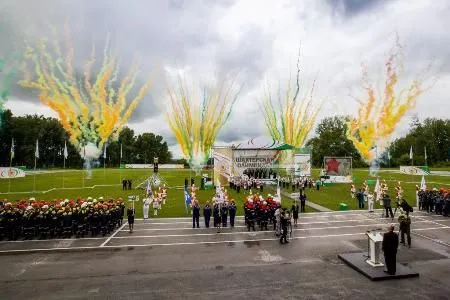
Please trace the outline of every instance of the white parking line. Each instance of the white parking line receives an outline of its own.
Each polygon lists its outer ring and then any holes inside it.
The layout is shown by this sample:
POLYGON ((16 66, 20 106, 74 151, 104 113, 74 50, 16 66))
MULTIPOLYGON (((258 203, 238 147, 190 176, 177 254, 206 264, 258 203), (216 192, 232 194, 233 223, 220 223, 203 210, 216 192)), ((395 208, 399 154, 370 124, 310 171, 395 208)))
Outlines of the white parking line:
MULTIPOLYGON (((148 244, 126 245, 112 245, 85 247, 68 247, 52 248, 44 249, 46 248, 31 249, 9 250, 4 250, 0 251, 0 254, 5 253, 13 253, 40 252, 48 252, 62 250, 82 250, 105 249, 107 248, 112 249, 117 249, 135 247, 169 246, 191 245, 214 244, 237 243, 251 242, 270 241, 274 241, 279 239, 277 238, 267 238, 263 239, 247 239, 237 240, 215 241, 182 242, 170 243, 156 243, 148 244)), ((349 233, 335 234, 323 235, 303 236, 293 237, 292 240, 303 239, 328 238, 333 237, 352 236, 365 235, 365 232, 360 232, 358 233, 349 233)), ((441 229, 446 228, 450 228, 449 225, 445 227, 434 227, 426 228, 414 229, 411 231, 419 231, 441 229)), ((441 244, 448 245, 445 242, 439 241, 441 244)), ((424 236, 424 238, 431 239, 428 237, 424 236)), ((416 233, 417 235, 421 236, 421 235, 416 233)))
MULTIPOLYGON (((319 224, 341 223, 350 222, 363 222, 379 220, 392 220, 388 218, 375 218, 369 219, 365 218, 367 219, 363 219, 341 220, 322 221, 314 222, 299 222, 298 225, 319 224)), ((175 228, 151 228, 135 229, 134 231, 158 231, 177 230, 186 230, 193 229, 195 228, 185 227, 179 227, 175 228)), ((235 226, 235 228, 244 228, 247 226, 243 226, 237 225, 239 226, 235 226)), ((197 230, 207 229, 209 228, 202 227, 200 228, 195 229, 197 230)), ((168 225, 172 223, 166 223, 168 224, 164 224, 164 225, 168 225)), ((124 231, 128 231, 126 230, 121 230, 124 231)))
POLYGON ((119 228, 109 237, 100 245, 100 247, 104 247, 114 236, 122 230, 123 230, 123 229, 128 222, 124 222, 120 228, 119 228))
MULTIPOLYGON (((246 231, 234 232, 221 232, 220 234, 214 233, 205 233, 183 234, 161 235, 148 235, 132 236, 134 235, 126 236, 112 237, 112 239, 122 239, 145 238, 150 238, 173 237, 179 237, 202 236, 208 236, 227 235, 252 234, 274 234, 274 232, 269 230, 270 231, 258 231, 250 232, 246 231)), ((328 227, 306 228, 293 228, 293 232, 300 231, 325 230, 330 229, 353 228, 358 227, 381 226, 385 226, 387 223, 380 223, 378 224, 370 224, 356 225, 340 226, 328 227)), ((428 223, 431 221, 418 221, 413 224, 420 223, 428 223)), ((447 228, 445 225, 439 228, 447 228)))
POLYGON ((18 243, 37 242, 52 242, 71 241, 91 240, 103 240, 107 238, 105 237, 87 237, 85 238, 77 238, 57 239, 36 239, 26 240, 6 241, 0 241, 0 244, 14 243, 18 243))

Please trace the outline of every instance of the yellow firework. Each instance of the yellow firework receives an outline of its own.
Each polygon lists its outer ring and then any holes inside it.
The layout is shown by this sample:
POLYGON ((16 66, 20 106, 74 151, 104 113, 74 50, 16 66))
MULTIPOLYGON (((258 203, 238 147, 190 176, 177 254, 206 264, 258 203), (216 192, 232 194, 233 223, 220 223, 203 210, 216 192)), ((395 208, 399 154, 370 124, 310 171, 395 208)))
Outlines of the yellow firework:
POLYGON ((107 42, 100 71, 93 80, 91 70, 96 61, 96 55, 95 46, 93 46, 90 59, 86 62, 82 76, 77 76, 73 63, 75 51, 72 46, 68 28, 66 23, 64 35, 64 48, 59 44, 56 38, 50 47, 46 39, 41 39, 36 47, 28 46, 26 52, 24 65, 22 69, 24 73, 24 79, 18 82, 23 87, 39 91, 39 98, 43 104, 47 105, 57 113, 62 124, 69 134, 71 143, 81 150, 82 146, 92 143, 101 149, 108 140, 116 137, 150 87, 150 80, 143 85, 127 106, 127 100, 131 90, 134 86, 138 72, 137 66, 132 66, 129 71, 117 85, 119 71, 117 59, 109 50, 107 42), (29 63, 33 65, 34 75, 29 72, 28 67, 29 63))
POLYGON ((425 92, 422 82, 418 80, 414 80, 407 88, 396 91, 396 87, 398 83, 398 75, 401 64, 397 63, 401 48, 397 42, 396 50, 391 53, 385 64, 386 79, 384 85, 384 94, 377 97, 374 87, 369 83, 368 79, 367 72, 363 71, 363 87, 366 93, 366 99, 357 101, 360 103, 357 117, 348 121, 347 137, 352 141, 355 147, 366 162, 371 163, 376 159, 373 149, 377 149, 381 153, 386 148, 389 138, 394 131, 397 125, 409 110, 415 106, 419 97, 425 92))
POLYGON ((183 77, 179 76, 177 83, 172 87, 169 83, 167 88, 168 94, 169 104, 166 110, 166 119, 181 148, 183 155, 194 170, 199 171, 208 159, 210 151, 220 130, 227 120, 231 112, 232 108, 238 97, 240 89, 236 88, 234 80, 223 80, 211 86, 201 89, 194 87, 189 87, 189 85, 183 77))
POLYGON ((261 108, 267 128, 271 137, 275 140, 291 145, 297 148, 303 147, 314 125, 321 104, 314 99, 315 87, 315 80, 310 89, 302 97, 300 94, 300 74, 299 55, 297 63, 297 70, 294 88, 292 84, 292 75, 289 78, 285 92, 278 91, 278 95, 273 95, 271 89, 266 89, 263 100, 261 104, 261 108))

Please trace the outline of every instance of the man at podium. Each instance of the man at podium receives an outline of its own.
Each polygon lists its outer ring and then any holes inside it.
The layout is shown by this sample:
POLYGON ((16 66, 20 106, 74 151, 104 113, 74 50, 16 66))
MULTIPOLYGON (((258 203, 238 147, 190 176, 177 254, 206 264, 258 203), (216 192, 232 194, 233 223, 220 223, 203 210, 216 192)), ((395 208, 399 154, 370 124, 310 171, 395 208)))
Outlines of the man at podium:
POLYGON ((382 245, 382 249, 384 253, 386 268, 387 266, 387 273, 391 275, 395 275, 396 271, 396 257, 399 240, 398 242, 398 236, 394 231, 394 225, 390 225, 388 228, 388 232, 384 233, 382 245))

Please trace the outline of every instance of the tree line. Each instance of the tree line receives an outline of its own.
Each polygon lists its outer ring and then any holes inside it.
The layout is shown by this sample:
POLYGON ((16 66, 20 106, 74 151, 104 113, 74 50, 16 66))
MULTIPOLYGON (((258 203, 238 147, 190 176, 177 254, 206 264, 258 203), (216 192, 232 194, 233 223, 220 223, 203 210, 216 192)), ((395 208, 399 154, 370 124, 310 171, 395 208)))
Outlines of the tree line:
MULTIPOLYGON (((6 167, 10 165, 10 158, 11 142, 14 138, 15 149, 14 153, 13 166, 24 166, 28 168, 33 168, 35 155, 36 139, 39 139, 39 158, 37 161, 37 168, 46 168, 63 167, 64 144, 67 143, 68 156, 66 163, 66 168, 82 168, 83 164, 82 156, 76 148, 68 142, 69 136, 57 119, 36 115, 14 116, 9 109, 2 113, 0 132, 0 166, 6 167)), ((120 163, 124 164, 135 163, 139 164, 144 163, 149 164, 153 163, 153 158, 158 156, 160 164, 169 163, 180 163, 185 164, 185 160, 173 160, 172 155, 168 148, 167 142, 164 141, 162 136, 151 133, 144 133, 136 135, 132 129, 125 127, 120 133, 117 141, 108 142, 106 161, 100 156, 99 163, 102 167, 104 162, 107 167, 118 167, 120 163), (120 155, 121 144, 122 146, 122 159, 120 155)))
MULTIPOLYGON (((416 116, 411 122, 407 134, 392 141, 385 152, 380 154, 381 167, 397 167, 401 165, 411 165, 410 152, 411 146, 413 150, 413 163, 417 166, 450 166, 450 119, 444 119, 428 118, 422 121, 418 120, 416 116), (425 161, 425 151, 427 159, 425 161)), ((345 116, 326 117, 318 124, 315 132, 316 136, 311 139, 307 142, 307 146, 312 148, 312 159, 314 167, 321 167, 323 163, 323 156, 347 156, 353 158, 353 167, 367 167, 353 144, 346 136, 347 127, 346 122, 349 117, 345 116)))
MULTIPOLYGON (((10 157, 11 141, 13 137, 16 145, 13 166, 34 167, 34 159, 36 139, 39 139, 39 152, 40 156, 37 162, 37 168, 63 167, 63 142, 68 141, 69 136, 57 119, 34 115, 14 116, 9 109, 2 113, 0 132, 0 166, 10 166, 10 157)), ((380 153, 382 167, 394 167, 411 164, 409 153, 412 145, 414 165, 443 166, 450 166, 450 119, 428 118, 420 122, 416 117, 411 123, 407 134, 392 141, 385 153, 380 153), (390 160, 386 153, 390 152, 390 160)), ((121 164, 140 163, 152 164, 154 157, 159 157, 159 163, 175 163, 186 164, 185 160, 174 160, 162 136, 151 133, 144 133, 136 135, 132 129, 125 127, 121 132, 117 141, 110 142, 107 147, 107 157, 105 163, 107 167, 117 167, 121 164), (122 144, 122 158, 119 156, 122 144)), ((312 148, 312 162, 314 167, 323 167, 323 156, 344 156, 353 157, 353 168, 367 166, 352 143, 346 136, 347 127, 346 122, 349 117, 345 116, 335 116, 322 119, 316 127, 315 136, 308 141, 306 146, 312 148)), ((74 146, 67 142, 68 154, 66 161, 66 168, 82 168, 83 160, 80 154, 74 146)), ((99 157, 99 164, 103 166, 103 158, 99 157)))

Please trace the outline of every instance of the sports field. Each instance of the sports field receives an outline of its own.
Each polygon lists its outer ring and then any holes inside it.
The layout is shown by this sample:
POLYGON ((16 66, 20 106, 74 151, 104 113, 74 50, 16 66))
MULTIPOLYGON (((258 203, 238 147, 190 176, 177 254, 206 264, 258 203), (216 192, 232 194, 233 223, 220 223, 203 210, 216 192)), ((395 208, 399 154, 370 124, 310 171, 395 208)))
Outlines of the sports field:
MULTIPOLYGON (((97 198, 101 196, 105 198, 116 198, 121 197, 125 200, 130 195, 144 196, 144 190, 136 189, 137 185, 143 182, 153 173, 151 169, 94 169, 91 179, 83 179, 84 170, 70 170, 38 171, 36 175, 30 174, 23 178, 11 179, 4 179, 0 181, 0 198, 15 201, 32 197, 44 200, 64 199, 66 198, 73 199, 79 196, 97 198), (133 180, 133 189, 128 191, 122 191, 121 178, 133 180), (32 191, 35 185, 35 192, 32 191)), ((187 170, 160 170, 160 175, 167 184, 168 188, 168 200, 159 213, 159 217, 169 217, 186 216, 184 204, 183 187, 185 178, 195 178, 196 185, 200 186, 200 177, 196 177, 192 171, 187 170)), ((349 184, 333 184, 329 186, 321 187, 320 192, 313 189, 307 191, 309 201, 334 210, 338 209, 339 203, 344 202, 348 204, 350 209, 357 209, 357 202, 350 197, 349 184)), ((421 177, 400 174, 395 170, 384 170, 379 175, 380 179, 387 181, 390 194, 394 197, 394 189, 398 181, 402 181, 402 186, 405 191, 405 197, 410 204, 415 205, 415 186, 420 184, 421 177)), ((428 175, 426 179, 428 188, 450 188, 450 176, 428 175)), ((365 169, 354 169, 353 176, 358 189, 366 179, 373 179, 365 169)), ((242 204, 246 196, 242 189, 240 194, 229 191, 230 196, 234 198, 238 205, 238 214, 242 214, 242 204)), ((212 198, 213 190, 199 191, 199 199, 202 204, 212 198)), ((282 202, 283 206, 290 206, 290 199, 283 197, 282 202)), ((142 216, 141 203, 136 204, 138 216, 142 216)), ((265 188, 264 194, 275 193, 273 189, 265 188)), ((318 177, 319 169, 313 170, 313 176, 318 177)), ((307 211, 315 211, 308 207, 307 211)), ((372 191, 374 186, 370 186, 372 191)))

